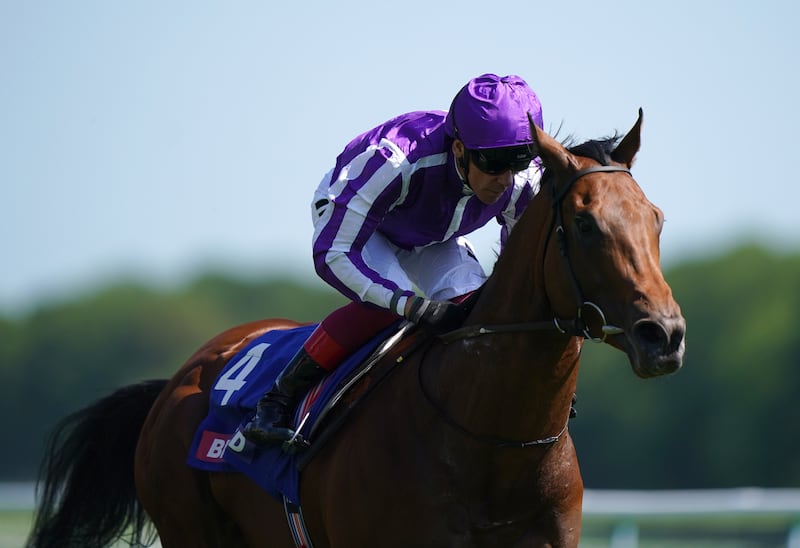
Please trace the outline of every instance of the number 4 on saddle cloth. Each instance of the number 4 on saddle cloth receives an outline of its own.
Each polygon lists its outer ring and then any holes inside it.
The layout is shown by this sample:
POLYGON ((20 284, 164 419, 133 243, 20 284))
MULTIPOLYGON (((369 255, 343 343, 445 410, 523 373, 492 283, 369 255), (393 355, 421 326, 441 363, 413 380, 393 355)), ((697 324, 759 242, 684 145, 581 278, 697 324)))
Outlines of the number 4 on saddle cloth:
MULTIPOLYGON (((244 474, 278 499, 284 498, 295 504, 299 504, 299 475, 302 468, 340 424, 346 414, 337 414, 336 421, 325 421, 330 411, 344 407, 342 396, 371 370, 373 365, 412 329, 412 324, 400 320, 395 324, 384 330, 346 360, 309 392, 298 406, 293 425, 298 434, 291 447, 258 446, 246 440, 237 428, 254 414, 258 401, 310 335, 316 325, 302 326, 294 329, 270 331, 255 339, 230 360, 218 377, 211 392, 209 413, 197 430, 187 461, 188 466, 208 471, 237 471, 244 474), (297 447, 310 448, 305 452, 296 451, 297 447)), ((428 338, 421 330, 415 330, 407 340, 411 345, 428 338)), ((349 401, 346 405, 352 407, 356 402, 349 401)))

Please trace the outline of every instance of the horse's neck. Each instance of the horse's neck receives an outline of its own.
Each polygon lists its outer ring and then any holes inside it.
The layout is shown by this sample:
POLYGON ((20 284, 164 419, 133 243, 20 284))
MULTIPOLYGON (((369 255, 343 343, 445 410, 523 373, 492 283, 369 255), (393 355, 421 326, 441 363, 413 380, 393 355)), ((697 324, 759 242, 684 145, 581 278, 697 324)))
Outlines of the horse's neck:
MULTIPOLYGON (((475 429, 514 439, 520 436, 533 437, 553 435, 556 424, 565 422, 577 378, 580 340, 560 333, 553 329, 485 335, 451 344, 445 352, 441 374, 451 378, 443 382, 452 382, 451 403, 455 413, 469 415, 475 429)), ((505 324, 552 321, 553 313, 545 293, 544 258, 549 210, 540 203, 537 208, 525 214, 512 233, 507 245, 468 319, 467 324, 505 324)))
MULTIPOLYGON (((554 314, 548 299, 544 273, 545 255, 549 245, 557 245, 553 242, 549 242, 550 222, 552 213, 550 205, 540 192, 520 219, 510 234, 504 250, 498 258, 493 272, 483 289, 470 321, 475 323, 500 324, 520 322, 550 321, 554 314)), ((558 341, 550 340, 555 345, 558 341)))
POLYGON ((544 270, 545 255, 548 245, 548 235, 552 213, 548 202, 543 197, 540 192, 535 198, 510 234, 504 250, 498 258, 493 272, 483 289, 481 297, 474 310, 475 320, 490 323, 505 323, 547 320, 552 319, 552 311, 546 294, 544 270))

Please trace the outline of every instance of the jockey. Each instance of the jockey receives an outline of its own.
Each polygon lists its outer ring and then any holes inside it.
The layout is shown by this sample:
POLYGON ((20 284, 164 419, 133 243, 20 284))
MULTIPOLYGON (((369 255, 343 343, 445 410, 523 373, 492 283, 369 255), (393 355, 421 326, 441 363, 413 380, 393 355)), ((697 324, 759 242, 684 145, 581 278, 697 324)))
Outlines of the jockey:
POLYGON ((290 418, 300 397, 345 358, 378 333, 402 317, 438 334, 460 326, 464 313, 456 303, 481 286, 487 278, 465 236, 495 218, 501 226, 501 245, 539 187, 541 172, 535 155, 528 114, 538 127, 543 127, 541 105, 533 91, 521 77, 485 74, 469 81, 456 95, 448 112, 422 111, 400 115, 353 139, 338 157, 334 168, 322 179, 312 199, 313 255, 317 274, 352 301, 323 320, 259 402, 255 417, 241 430, 246 438, 257 443, 282 443, 293 435, 290 418))

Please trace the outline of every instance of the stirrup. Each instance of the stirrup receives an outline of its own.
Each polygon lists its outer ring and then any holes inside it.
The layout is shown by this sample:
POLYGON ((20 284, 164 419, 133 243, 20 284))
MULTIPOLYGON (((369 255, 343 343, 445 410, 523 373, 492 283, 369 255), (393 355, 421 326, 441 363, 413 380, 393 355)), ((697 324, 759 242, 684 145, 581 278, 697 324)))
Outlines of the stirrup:
POLYGON ((284 409, 284 412, 275 412, 271 418, 276 419, 268 423, 265 417, 261 419, 261 401, 259 404, 259 408, 247 424, 245 424, 241 431, 245 438, 254 443, 260 445, 278 445, 289 439, 294 435, 294 431, 291 427, 290 412, 278 401, 274 400, 272 410, 284 409), (280 431, 285 429, 285 433, 280 431))
POLYGON ((310 411, 303 418, 298 425, 290 439, 283 442, 281 446, 283 452, 290 456, 304 451, 310 448, 310 443, 300 433, 303 427, 310 416, 310 411))
POLYGON ((293 431, 289 428, 285 429, 290 433, 279 436, 272 436, 267 435, 267 430, 262 428, 257 428, 252 424, 252 420, 240 430, 240 431, 247 440, 259 446, 266 445, 270 445, 274 446, 285 442, 285 436, 287 435, 291 436, 293 431))

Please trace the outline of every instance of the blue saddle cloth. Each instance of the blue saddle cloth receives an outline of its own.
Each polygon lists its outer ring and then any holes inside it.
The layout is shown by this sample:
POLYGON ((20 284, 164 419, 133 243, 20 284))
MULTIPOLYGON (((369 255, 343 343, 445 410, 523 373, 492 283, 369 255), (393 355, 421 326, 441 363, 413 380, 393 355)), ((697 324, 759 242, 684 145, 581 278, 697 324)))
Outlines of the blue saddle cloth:
MULTIPOLYGON (((285 497, 294 504, 299 504, 299 473, 297 465, 302 454, 287 455, 278 447, 260 447, 246 440, 237 429, 253 416, 259 398, 270 388, 281 371, 310 335, 317 325, 309 325, 287 330, 270 331, 255 339, 230 360, 218 377, 211 392, 209 414, 197 429, 187 460, 188 465, 201 470, 243 473, 276 498, 285 497)), ((310 412, 306 425, 312 425, 344 379, 376 349, 387 336, 396 330, 396 323, 377 335, 367 344, 349 357, 329 375, 311 392, 312 404, 300 404, 298 415, 310 412)))

